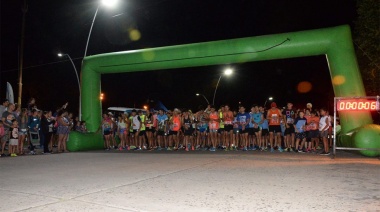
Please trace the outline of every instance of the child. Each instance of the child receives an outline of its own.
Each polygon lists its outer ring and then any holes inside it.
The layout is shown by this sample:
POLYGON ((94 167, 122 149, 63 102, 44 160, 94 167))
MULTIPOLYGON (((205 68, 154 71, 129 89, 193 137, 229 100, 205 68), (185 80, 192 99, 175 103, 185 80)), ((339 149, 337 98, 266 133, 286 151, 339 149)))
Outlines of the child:
POLYGON ((306 137, 305 128, 305 127, 307 120, 304 116, 304 112, 300 111, 299 111, 298 115, 294 122, 295 130, 296 143, 295 148, 295 152, 303 152, 302 149, 303 144, 304 145, 306 137), (301 145, 299 145, 299 143, 301 140, 301 145), (300 146, 301 148, 299 148, 300 146))
POLYGON ((18 144, 18 123, 16 119, 14 119, 10 128, 9 135, 10 133, 9 139, 10 137, 9 144, 9 152, 11 157, 15 157, 17 156, 16 152, 18 144))

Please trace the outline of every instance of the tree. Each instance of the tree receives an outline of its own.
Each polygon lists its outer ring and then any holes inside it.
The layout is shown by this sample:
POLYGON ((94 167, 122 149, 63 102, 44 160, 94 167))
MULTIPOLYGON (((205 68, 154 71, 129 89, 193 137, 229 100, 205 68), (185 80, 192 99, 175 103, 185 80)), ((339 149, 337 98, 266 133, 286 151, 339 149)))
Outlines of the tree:
POLYGON ((357 4, 357 9, 358 17, 355 22, 354 35, 354 43, 355 43, 359 66, 360 67, 364 85, 368 96, 379 95, 380 91, 380 0, 359 0, 357 4))

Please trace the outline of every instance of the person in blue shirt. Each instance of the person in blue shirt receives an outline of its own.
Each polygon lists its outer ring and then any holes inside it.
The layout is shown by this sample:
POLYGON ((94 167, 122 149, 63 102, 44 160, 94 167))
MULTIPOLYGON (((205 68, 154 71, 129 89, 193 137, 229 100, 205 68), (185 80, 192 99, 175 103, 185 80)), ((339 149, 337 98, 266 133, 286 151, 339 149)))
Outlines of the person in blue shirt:
POLYGON ((247 151, 248 141, 248 131, 247 129, 250 122, 250 114, 246 112, 245 113, 245 108, 244 106, 240 106, 239 108, 239 112, 237 115, 237 123, 239 127, 239 132, 241 136, 241 143, 243 147, 243 151, 247 151))
POLYGON ((304 117, 304 113, 303 111, 299 111, 298 117, 294 120, 294 125, 296 141, 295 150, 293 151, 298 152, 303 152, 302 149, 303 145, 304 146, 306 138, 305 128, 307 121, 308 120, 304 117), (301 141, 301 145, 299 145, 300 141, 301 141))
POLYGON ((158 145, 157 150, 161 150, 161 146, 163 143, 164 147, 167 147, 167 143, 165 137, 165 133, 167 129, 166 128, 168 120, 168 116, 165 114, 164 113, 163 109, 160 109, 156 119, 157 119, 157 141, 158 145), (162 143, 162 138, 165 141, 163 142, 162 143))

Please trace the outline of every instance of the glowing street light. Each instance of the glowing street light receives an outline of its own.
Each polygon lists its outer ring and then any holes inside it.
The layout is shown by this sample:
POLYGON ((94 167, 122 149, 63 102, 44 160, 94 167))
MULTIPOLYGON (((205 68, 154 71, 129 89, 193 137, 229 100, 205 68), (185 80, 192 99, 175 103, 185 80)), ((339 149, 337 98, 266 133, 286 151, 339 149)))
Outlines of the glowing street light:
MULTIPOLYGON (((214 93, 213 102, 213 106, 215 103, 215 98, 217 89, 220 81, 223 75, 223 74, 221 75, 220 76, 217 83, 214 93)), ((230 68, 228 68, 224 71, 224 75, 228 76, 232 74, 233 72, 234 71, 230 68)))
POLYGON ((70 61, 72 64, 73 68, 74 68, 77 79, 78 86, 79 90, 79 119, 81 122, 81 115, 82 117, 81 110, 81 89, 79 77, 76 67, 72 59, 69 55, 69 54, 58 53, 57 55, 60 57, 62 57, 67 56, 70 61))
POLYGON ((268 100, 271 101, 273 100, 273 97, 268 97, 265 102, 263 107, 265 108, 266 104, 268 100))
POLYGON ((89 42, 93 27, 98 11, 100 6, 103 5, 107 7, 112 8, 116 6, 118 1, 119 0, 102 0, 101 3, 102 4, 99 4, 97 8, 91 25, 87 41, 85 49, 85 51, 83 59, 86 57, 87 53, 88 46, 89 42))
POLYGON ((104 99, 104 94, 102 92, 100 95, 100 100, 103 101, 104 99))
POLYGON ((203 96, 203 97, 206 101, 208 105, 210 104, 208 100, 205 96, 205 95, 198 93, 197 92, 196 96, 203 96))

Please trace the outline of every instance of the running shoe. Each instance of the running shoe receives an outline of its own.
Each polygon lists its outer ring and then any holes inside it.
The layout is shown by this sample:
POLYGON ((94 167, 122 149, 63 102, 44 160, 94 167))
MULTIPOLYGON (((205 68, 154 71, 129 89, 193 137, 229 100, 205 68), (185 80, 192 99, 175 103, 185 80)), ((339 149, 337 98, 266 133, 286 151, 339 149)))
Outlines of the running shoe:
POLYGON ((216 151, 216 148, 214 147, 212 147, 208 150, 214 152, 216 151))
POLYGON ((320 155, 330 155, 330 152, 326 152, 324 150, 321 154, 320 152, 320 155))
POLYGON ((130 150, 130 146, 127 146, 127 150, 129 151, 130 150))
POLYGON ((194 151, 194 146, 191 146, 191 151, 194 151))
POLYGON ((274 152, 274 148, 271 148, 270 151, 271 152, 273 153, 274 152))
POLYGON ((300 150, 299 148, 298 153, 304 153, 304 152, 301 148, 300 150))
POLYGON ((168 146, 166 150, 168 151, 172 151, 173 150, 169 147, 168 146))
POLYGON ((281 152, 285 151, 280 147, 278 147, 278 151, 281 152))
POLYGON ((289 148, 285 148, 285 150, 283 151, 288 152, 289 150, 289 148))
POLYGON ((243 151, 248 151, 247 147, 243 147, 243 151))

